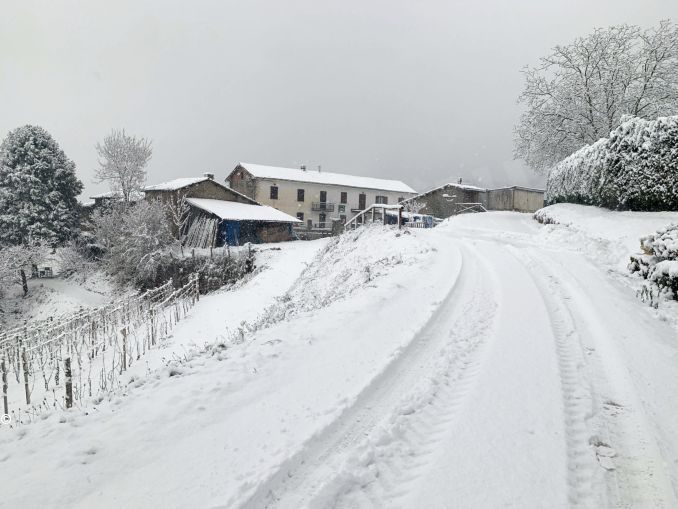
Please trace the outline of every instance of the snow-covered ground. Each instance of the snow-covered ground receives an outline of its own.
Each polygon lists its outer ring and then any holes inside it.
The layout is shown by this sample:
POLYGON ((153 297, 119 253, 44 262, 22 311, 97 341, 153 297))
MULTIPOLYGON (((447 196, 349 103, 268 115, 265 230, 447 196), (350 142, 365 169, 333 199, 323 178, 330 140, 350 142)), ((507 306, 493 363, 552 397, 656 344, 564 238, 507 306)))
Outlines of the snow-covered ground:
POLYGON ((42 320, 72 313, 81 308, 104 306, 125 291, 120 289, 106 276, 101 271, 90 273, 85 280, 80 276, 33 279, 28 280, 29 291, 28 295, 24 296, 21 286, 15 285, 10 288, 6 289, 6 294, 0 303, 2 314, 0 318, 0 324, 10 328, 35 320, 42 320))
POLYGON ((678 507, 678 410, 675 401, 678 372, 678 337, 675 329, 636 298, 632 287, 620 275, 633 238, 678 219, 678 214, 631 216, 580 207, 554 206, 548 213, 563 224, 539 225, 529 215, 497 212, 456 217, 431 230, 359 229, 338 239, 281 245, 282 250, 263 252, 258 264, 268 265, 238 289, 203 298, 165 346, 177 359, 170 368, 159 364, 137 374, 125 390, 96 407, 55 413, 26 427, 0 428, 0 477, 4 480, 0 505, 30 507, 430 507, 678 507))

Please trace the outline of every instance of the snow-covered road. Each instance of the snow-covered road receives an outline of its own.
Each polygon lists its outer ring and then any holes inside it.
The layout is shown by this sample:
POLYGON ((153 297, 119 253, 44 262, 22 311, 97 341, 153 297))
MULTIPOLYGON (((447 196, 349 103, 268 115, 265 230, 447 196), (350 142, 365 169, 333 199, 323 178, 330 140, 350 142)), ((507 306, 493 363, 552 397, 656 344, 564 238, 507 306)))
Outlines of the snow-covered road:
MULTIPOLYGON (((185 364, 177 376, 150 378, 92 415, 55 415, 9 434, 0 431, 0 478, 13 480, 0 502, 25 507, 240 507, 255 508, 446 507, 678 507, 678 410, 675 404, 678 380, 678 336, 669 323, 657 319, 626 284, 585 255, 581 233, 539 225, 525 214, 489 213, 455 218, 435 229, 404 235, 374 231, 348 238, 313 263, 284 300, 302 299, 297 311, 221 353, 197 357, 185 364), (342 284, 353 289, 322 306, 309 303, 342 284)), ((182 322, 185 335, 195 329, 205 341, 211 316, 223 309, 216 295, 194 313, 198 322, 182 322)), ((243 288, 243 310, 259 292, 256 279, 243 288)), ((230 302, 238 301, 237 292, 223 295, 230 302)))
POLYGON ((435 231, 462 252, 462 269, 455 285, 428 322, 396 360, 362 392, 358 400, 255 493, 244 506, 251 507, 615 507, 678 507, 675 491, 678 456, 678 413, 675 407, 678 351, 675 332, 645 311, 627 287, 619 287, 582 255, 537 241, 539 226, 521 215, 501 217, 469 216, 435 231))

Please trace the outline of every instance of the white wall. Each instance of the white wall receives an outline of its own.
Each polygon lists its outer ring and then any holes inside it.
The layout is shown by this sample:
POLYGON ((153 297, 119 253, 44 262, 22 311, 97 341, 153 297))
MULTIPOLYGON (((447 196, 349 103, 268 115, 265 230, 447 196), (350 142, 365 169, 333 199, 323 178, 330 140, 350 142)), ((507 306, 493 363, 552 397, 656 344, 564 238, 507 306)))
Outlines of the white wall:
POLYGON ((334 211, 325 213, 328 228, 331 218, 338 218, 344 214, 348 220, 356 214, 350 209, 358 209, 360 193, 366 194, 366 207, 376 202, 376 195, 387 196, 389 204, 397 204, 399 199, 414 196, 414 193, 404 193, 331 185, 268 179, 257 179, 256 200, 263 204, 271 206, 295 217, 299 211, 304 214, 304 224, 311 218, 314 225, 319 222, 319 216, 320 212, 311 210, 313 202, 320 202, 320 191, 327 191, 327 197, 326 202, 334 204, 334 211), (339 211, 340 201, 340 194, 343 191, 348 193, 347 202, 344 213, 339 211), (270 200, 270 188, 273 184, 278 187, 278 200, 270 200), (305 189, 304 202, 297 202, 297 189, 305 189))

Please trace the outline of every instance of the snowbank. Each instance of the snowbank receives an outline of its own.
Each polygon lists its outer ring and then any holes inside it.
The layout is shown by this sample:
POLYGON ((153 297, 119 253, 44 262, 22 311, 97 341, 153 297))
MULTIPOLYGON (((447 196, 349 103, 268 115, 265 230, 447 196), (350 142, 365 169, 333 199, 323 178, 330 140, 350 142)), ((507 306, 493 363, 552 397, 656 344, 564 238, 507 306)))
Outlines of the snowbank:
POLYGON ((630 255, 640 251, 640 239, 657 230, 673 222, 678 222, 678 212, 643 212, 615 211, 599 207, 571 204, 556 204, 543 208, 535 213, 535 220, 546 224, 543 234, 545 241, 555 243, 561 240, 577 249, 584 251, 592 258, 603 264, 625 273, 630 255))

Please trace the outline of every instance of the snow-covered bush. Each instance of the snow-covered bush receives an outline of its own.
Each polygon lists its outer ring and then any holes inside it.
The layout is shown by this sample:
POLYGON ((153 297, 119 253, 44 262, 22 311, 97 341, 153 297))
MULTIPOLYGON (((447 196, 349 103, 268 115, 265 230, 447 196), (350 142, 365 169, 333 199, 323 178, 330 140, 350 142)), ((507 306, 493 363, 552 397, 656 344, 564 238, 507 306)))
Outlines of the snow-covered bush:
POLYGON ((549 204, 563 202, 597 205, 617 209, 644 210, 678 210, 678 115, 650 121, 634 117, 626 117, 620 126, 610 133, 610 137, 602 139, 592 145, 584 147, 556 165, 550 173, 547 181, 546 200, 549 204))
POLYGON ((104 251, 103 260, 107 271, 121 282, 140 284, 140 274, 153 270, 156 264, 155 259, 162 256, 163 251, 176 242, 169 228, 166 211, 160 202, 141 201, 133 207, 114 206, 95 212, 92 217, 94 233, 98 243, 104 251))
POLYGON ((183 256, 174 249, 169 248, 164 250, 155 252, 144 260, 137 273, 134 282, 140 289, 149 289, 157 287, 169 280, 172 279, 175 287, 181 287, 188 283, 191 274, 198 274, 200 293, 207 293, 236 282, 253 270, 253 251, 232 254, 228 251, 219 250, 211 255, 207 254, 197 254, 193 256, 183 256))
POLYGON ((644 237, 640 241, 643 254, 631 256, 631 261, 628 269, 633 273, 637 273, 658 287, 659 291, 664 291, 671 294, 674 299, 678 299, 678 224, 672 224, 659 230, 654 234, 644 237))
POLYGON ((607 164, 608 155, 606 139, 602 139, 592 145, 583 148, 560 163, 549 175, 547 182, 546 198, 548 203, 569 202, 585 204, 595 204, 595 197, 599 195, 605 168, 607 164))
POLYGON ((91 216, 96 242, 89 241, 84 248, 90 251, 99 249, 103 253, 101 257, 107 272, 115 277, 121 284, 131 284, 141 289, 155 288, 172 279, 176 288, 187 284, 189 276, 195 273, 199 274, 200 290, 204 293, 234 282, 253 270, 253 256, 250 250, 243 254, 231 255, 230 251, 184 256, 179 243, 171 233, 168 209, 159 201, 141 201, 133 206, 118 205, 97 212, 91 216))

